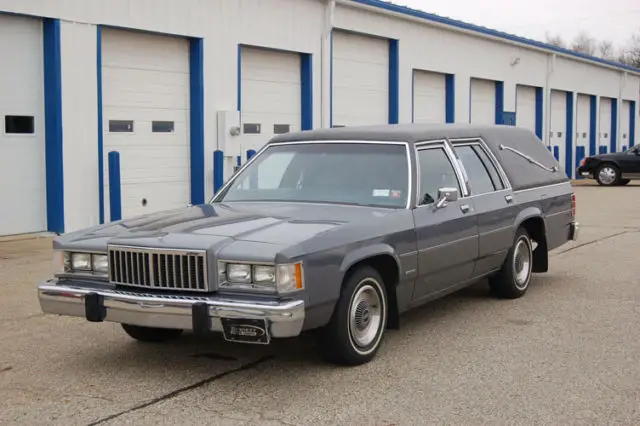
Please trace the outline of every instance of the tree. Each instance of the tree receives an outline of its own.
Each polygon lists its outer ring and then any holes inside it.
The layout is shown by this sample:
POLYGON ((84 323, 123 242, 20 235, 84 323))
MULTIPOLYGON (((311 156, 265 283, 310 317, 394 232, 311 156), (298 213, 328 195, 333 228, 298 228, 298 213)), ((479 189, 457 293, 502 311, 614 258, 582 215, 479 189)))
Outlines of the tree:
POLYGON ((552 35, 547 32, 546 34, 545 32, 545 42, 548 44, 558 47, 565 47, 565 43, 564 42, 560 35, 552 35))
POLYGON ((592 37, 585 31, 581 31, 574 39, 571 45, 571 48, 573 51, 589 55, 594 55, 596 51, 596 40, 592 37))
POLYGON ((607 40, 603 40, 598 43, 597 53, 601 58, 611 60, 614 58, 615 50, 612 42, 607 40))
POLYGON ((633 67, 640 68, 640 31, 639 33, 632 35, 626 46, 622 50, 619 56, 619 61, 625 64, 633 67))

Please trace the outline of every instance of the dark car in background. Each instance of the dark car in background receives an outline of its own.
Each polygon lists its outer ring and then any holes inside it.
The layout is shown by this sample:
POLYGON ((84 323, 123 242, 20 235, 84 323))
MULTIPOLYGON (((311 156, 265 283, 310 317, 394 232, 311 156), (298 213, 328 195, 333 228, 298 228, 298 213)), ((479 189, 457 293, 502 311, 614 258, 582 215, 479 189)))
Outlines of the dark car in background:
POLYGON ((576 171, 576 175, 586 178, 595 179, 600 185, 607 186, 616 186, 627 185, 631 180, 640 179, 640 145, 636 145, 624 152, 610 153, 586 157, 581 162, 576 171))

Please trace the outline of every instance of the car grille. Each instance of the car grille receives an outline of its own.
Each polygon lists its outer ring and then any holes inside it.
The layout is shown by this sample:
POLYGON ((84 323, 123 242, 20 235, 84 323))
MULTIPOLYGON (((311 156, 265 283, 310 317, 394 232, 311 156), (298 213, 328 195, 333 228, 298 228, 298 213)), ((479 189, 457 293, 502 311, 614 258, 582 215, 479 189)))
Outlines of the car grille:
POLYGON ((110 246, 109 251, 109 278, 111 283, 118 285, 156 289, 203 292, 209 291, 207 272, 206 252, 200 251, 143 249, 128 247, 122 247, 110 246))

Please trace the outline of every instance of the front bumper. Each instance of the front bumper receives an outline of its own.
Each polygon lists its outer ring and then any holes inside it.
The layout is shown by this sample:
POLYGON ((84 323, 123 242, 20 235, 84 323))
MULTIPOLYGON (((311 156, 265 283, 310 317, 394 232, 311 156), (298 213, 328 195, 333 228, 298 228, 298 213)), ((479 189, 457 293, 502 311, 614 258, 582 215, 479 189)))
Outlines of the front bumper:
POLYGON ((55 279, 42 283, 38 288, 38 296, 43 313, 82 317, 93 322, 105 321, 150 327, 192 330, 199 332, 215 331, 224 333, 223 320, 230 319, 264 321, 270 337, 281 338, 299 336, 303 326, 305 315, 304 301, 298 300, 279 302, 245 302, 222 297, 178 296, 144 294, 101 288, 92 288, 59 284, 55 279))
POLYGON ((576 173, 575 173, 577 177, 589 178, 593 179, 594 177, 593 171, 584 167, 585 166, 581 166, 576 169, 576 173))

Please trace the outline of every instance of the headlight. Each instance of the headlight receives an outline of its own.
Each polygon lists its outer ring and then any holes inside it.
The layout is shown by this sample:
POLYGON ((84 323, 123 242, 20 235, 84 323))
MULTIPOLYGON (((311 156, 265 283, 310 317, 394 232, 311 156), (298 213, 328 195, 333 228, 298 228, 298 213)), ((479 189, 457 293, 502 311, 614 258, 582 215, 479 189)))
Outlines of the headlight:
POLYGON ((71 253, 71 266, 72 270, 81 271, 91 271, 91 254, 87 253, 71 253))
POLYGON ((101 273, 107 273, 108 271, 109 266, 108 259, 107 255, 99 255, 95 254, 93 255, 92 256, 92 268, 94 272, 101 273))
POLYGON ((261 291, 282 294, 300 290, 304 288, 303 276, 301 263, 281 265, 254 265, 246 263, 233 263, 219 262, 218 266, 219 270, 219 285, 224 288, 243 290, 261 291))
POLYGON ((75 252, 69 251, 54 250, 53 259, 54 275, 79 273, 87 275, 98 275, 106 276, 108 272, 109 264, 107 255, 98 253, 75 252))

